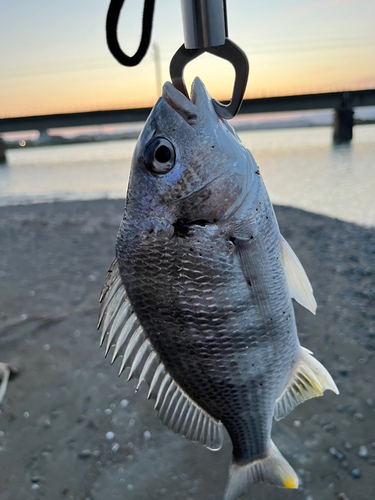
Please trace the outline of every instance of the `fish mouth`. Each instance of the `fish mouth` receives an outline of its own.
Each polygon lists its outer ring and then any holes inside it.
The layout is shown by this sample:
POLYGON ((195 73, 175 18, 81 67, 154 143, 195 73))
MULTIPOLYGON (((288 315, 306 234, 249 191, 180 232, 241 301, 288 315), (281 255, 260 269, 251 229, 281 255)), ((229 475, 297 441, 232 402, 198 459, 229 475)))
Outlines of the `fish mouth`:
POLYGON ((211 103, 211 99, 199 77, 196 77, 192 83, 190 99, 187 97, 174 87, 172 83, 167 82, 163 85, 162 96, 167 103, 190 125, 194 125, 203 118, 206 113, 207 106, 212 106, 212 111, 216 116, 211 103))
POLYGON ((193 102, 191 101, 183 94, 173 86, 170 82, 166 82, 163 86, 162 92, 162 96, 165 100, 171 107, 174 110, 189 124, 192 125, 197 121, 198 116, 198 112, 197 108, 193 102))

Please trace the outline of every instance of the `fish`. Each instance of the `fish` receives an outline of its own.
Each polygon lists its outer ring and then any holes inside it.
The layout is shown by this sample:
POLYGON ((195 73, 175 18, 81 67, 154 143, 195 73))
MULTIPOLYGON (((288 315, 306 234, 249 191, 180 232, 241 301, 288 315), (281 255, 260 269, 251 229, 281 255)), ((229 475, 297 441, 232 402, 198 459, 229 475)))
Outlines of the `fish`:
POLYGON ((101 330, 101 344, 106 343, 106 356, 112 348, 112 362, 121 357, 120 374, 129 367, 128 380, 138 378, 138 389, 143 380, 149 385, 148 398, 154 399, 158 416, 169 429, 216 451, 222 446, 225 428, 231 438, 233 449, 228 481, 224 495, 225 500, 235 500, 259 481, 286 488, 298 488, 298 477, 271 439, 272 420, 281 420, 299 404, 328 390, 339 392, 330 374, 308 349, 301 346, 298 338, 292 298, 315 314, 316 303, 310 282, 299 260, 280 232, 275 214, 256 162, 227 121, 216 115, 210 96, 201 80, 197 77, 193 82, 190 98, 183 95, 170 82, 165 83, 160 97, 151 112, 138 139, 133 156, 124 213, 116 241, 116 256, 110 267, 102 290, 99 323, 101 330))

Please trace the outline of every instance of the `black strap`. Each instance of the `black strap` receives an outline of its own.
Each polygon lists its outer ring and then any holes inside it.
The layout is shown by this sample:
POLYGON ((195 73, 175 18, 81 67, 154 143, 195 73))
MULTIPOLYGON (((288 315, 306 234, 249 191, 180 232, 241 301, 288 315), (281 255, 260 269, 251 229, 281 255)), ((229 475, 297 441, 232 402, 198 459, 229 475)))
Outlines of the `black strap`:
POLYGON ((142 26, 142 34, 140 43, 136 53, 132 56, 127 56, 122 50, 119 44, 117 36, 117 28, 121 9, 125 1, 126 0, 111 0, 107 15, 106 24, 106 32, 108 48, 117 61, 124 66, 135 66, 140 63, 146 54, 150 44, 152 29, 155 0, 145 0, 144 4, 142 26))

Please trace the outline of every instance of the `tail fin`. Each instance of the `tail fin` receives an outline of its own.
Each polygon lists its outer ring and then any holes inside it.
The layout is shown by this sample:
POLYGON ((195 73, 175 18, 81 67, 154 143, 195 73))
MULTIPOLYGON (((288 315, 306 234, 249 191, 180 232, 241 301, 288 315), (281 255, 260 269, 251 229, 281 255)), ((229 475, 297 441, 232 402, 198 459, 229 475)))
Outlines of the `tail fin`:
POLYGON ((260 481, 282 487, 287 488, 298 488, 298 477, 293 469, 284 458, 272 441, 266 457, 249 463, 239 464, 232 462, 230 469, 229 477, 225 493, 224 500, 234 500, 246 492, 251 486, 260 481))

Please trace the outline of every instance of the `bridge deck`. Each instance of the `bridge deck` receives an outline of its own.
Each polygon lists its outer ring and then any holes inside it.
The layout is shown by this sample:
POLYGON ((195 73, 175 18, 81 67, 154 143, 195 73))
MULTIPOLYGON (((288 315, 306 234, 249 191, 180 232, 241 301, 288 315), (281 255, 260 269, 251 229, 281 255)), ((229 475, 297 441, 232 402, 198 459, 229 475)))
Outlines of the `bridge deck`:
MULTIPOLYGON (((128 109, 97 111, 35 116, 17 117, 0 119, 0 133, 30 130, 44 130, 54 128, 110 124, 145 121, 152 108, 138 108, 136 109, 128 109)), ((375 106, 375 89, 364 90, 288 96, 247 99, 243 102, 240 113, 262 113, 304 110, 335 109, 339 108, 345 99, 348 103, 349 107, 353 108, 361 106, 375 106)))

